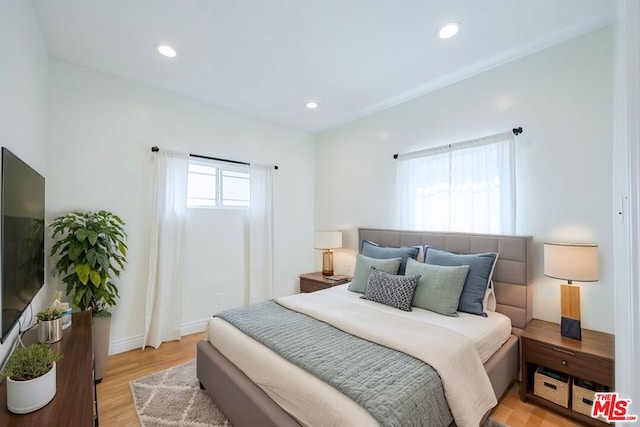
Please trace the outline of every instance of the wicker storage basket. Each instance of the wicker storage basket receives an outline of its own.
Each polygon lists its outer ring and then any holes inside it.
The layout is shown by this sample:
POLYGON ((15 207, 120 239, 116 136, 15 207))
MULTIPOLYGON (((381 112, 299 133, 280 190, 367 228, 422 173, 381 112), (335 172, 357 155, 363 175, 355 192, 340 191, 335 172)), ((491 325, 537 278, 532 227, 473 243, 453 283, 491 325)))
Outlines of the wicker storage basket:
POLYGON ((566 408, 569 406, 569 392, 570 380, 569 376, 543 367, 538 367, 534 375, 534 394, 566 408))
MULTIPOLYGON (((591 416, 592 407, 596 392, 609 392, 610 388, 602 385, 578 378, 573 378, 572 385, 572 410, 588 416, 591 416)), ((604 417, 600 416, 598 418, 604 421, 604 417)))

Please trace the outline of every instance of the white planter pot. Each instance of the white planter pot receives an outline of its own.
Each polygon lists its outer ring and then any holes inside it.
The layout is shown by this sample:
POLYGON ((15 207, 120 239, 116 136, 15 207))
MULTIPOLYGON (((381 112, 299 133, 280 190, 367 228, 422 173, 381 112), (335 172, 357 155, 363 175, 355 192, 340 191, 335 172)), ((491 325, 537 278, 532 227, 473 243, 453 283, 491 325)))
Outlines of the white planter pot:
POLYGON ((27 381, 16 381, 6 378, 7 386, 7 406, 10 411, 17 414, 23 414, 35 411, 43 407, 51 401, 56 393, 56 363, 54 362, 51 370, 43 376, 27 381))

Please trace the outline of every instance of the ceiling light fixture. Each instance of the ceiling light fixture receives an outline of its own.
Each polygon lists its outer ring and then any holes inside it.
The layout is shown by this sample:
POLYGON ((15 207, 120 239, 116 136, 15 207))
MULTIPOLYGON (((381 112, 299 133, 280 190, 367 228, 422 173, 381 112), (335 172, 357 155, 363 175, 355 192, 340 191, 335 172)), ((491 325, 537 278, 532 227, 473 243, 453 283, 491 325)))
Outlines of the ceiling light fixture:
POLYGON ((166 57, 172 58, 176 57, 177 54, 175 50, 171 47, 167 45, 159 45, 157 48, 158 52, 162 55, 166 57))
POLYGON ((455 23, 451 23, 444 25, 438 32, 438 37, 442 39, 448 39, 454 36, 458 33, 459 29, 459 24, 455 23))
POLYGON ((314 101, 310 101, 305 104, 305 106, 309 109, 314 109, 318 108, 318 103, 314 101))

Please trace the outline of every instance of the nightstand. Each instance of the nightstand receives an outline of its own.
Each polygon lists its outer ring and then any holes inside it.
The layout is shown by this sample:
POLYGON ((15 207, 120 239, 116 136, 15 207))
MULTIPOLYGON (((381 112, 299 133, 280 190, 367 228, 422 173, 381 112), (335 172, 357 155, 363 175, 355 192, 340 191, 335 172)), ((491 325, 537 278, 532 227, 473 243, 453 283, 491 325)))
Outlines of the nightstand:
POLYGON ((350 278, 346 277, 342 280, 330 280, 320 272, 314 272, 300 275, 300 293, 308 293, 330 288, 330 287, 344 284, 349 282, 350 278))
MULTIPOLYGON (((606 333, 582 329, 582 341, 561 336, 559 324, 533 319, 521 335, 521 358, 522 380, 520 388, 520 396, 522 401, 529 400, 553 410, 566 417, 574 420, 583 425, 603 426, 607 424, 571 409, 572 403, 570 398, 568 409, 534 394, 534 376, 537 368, 544 367, 567 375, 596 383, 614 390, 615 381, 614 336, 606 333)), ((569 392, 571 394, 571 380, 569 392)))

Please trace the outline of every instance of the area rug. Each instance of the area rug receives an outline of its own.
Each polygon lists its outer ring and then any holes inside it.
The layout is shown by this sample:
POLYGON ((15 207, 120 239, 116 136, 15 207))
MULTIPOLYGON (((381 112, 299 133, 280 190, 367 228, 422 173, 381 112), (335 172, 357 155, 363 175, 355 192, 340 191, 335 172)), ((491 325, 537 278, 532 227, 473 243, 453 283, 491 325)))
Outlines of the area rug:
POLYGON ((196 377, 196 363, 194 359, 193 361, 134 380, 130 384, 136 408, 142 427, 151 427, 177 426, 186 427, 207 427, 230 426, 229 422, 210 397, 206 391, 200 390, 198 381, 196 377))
MULTIPOLYGON (((230 426, 229 422, 207 393, 199 388, 199 383, 196 377, 196 360, 131 381, 131 388, 135 405, 142 427, 159 427, 170 426, 193 427, 209 427, 230 426)), ((489 417, 482 427, 509 427, 489 417)))

